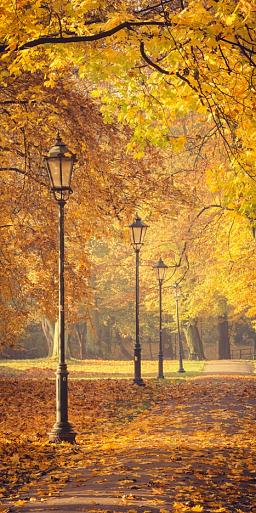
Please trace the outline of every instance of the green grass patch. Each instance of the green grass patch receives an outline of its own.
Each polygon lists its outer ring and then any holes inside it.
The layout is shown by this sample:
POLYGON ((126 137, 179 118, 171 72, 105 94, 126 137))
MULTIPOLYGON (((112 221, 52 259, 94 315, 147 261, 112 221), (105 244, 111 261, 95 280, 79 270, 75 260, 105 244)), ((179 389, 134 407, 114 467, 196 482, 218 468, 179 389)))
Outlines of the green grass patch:
MULTIPOLYGON (((114 379, 133 378, 134 366, 133 361, 99 360, 79 360, 71 359, 67 361, 70 378, 79 379, 95 379, 110 378, 114 379)), ((13 375, 23 373, 39 373, 46 374, 45 371, 49 371, 49 377, 56 370, 57 364, 57 360, 44 358, 42 359, 12 360, 0 360, 0 375, 13 375)), ((203 370, 204 366, 204 361, 184 361, 184 365, 185 373, 178 373, 179 364, 177 360, 166 360, 164 363, 164 369, 165 377, 169 379, 176 378, 186 379, 188 377, 200 374, 203 370)), ((142 361, 142 374, 145 379, 156 379, 158 370, 158 361, 142 361)))

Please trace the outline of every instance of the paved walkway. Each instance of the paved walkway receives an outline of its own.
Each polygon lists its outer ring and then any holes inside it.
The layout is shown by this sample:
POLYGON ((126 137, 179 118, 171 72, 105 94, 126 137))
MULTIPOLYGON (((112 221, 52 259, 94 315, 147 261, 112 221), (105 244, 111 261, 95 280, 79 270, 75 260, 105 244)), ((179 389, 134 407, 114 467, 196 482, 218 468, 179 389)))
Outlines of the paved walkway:
MULTIPOLYGON (((178 395, 173 396, 171 387, 168 401, 157 404, 149 410, 145 411, 113 434, 102 434, 95 449, 95 461, 90 460, 90 466, 70 470, 70 479, 61 491, 53 492, 53 497, 47 497, 49 484, 40 482, 30 491, 25 503, 21 506, 11 507, 10 512, 27 513, 159 513, 166 511, 174 513, 186 512, 191 513, 196 512, 211 513, 225 509, 225 513, 255 513, 255 463, 256 452, 253 440, 255 433, 256 380, 249 377, 211 377, 206 376, 187 383, 178 384, 178 395)), ((86 460, 86 438, 84 442, 86 460)))
POLYGON ((254 366, 252 362, 241 360, 214 360, 207 362, 206 360, 204 368, 204 373, 211 374, 232 374, 236 375, 253 374, 254 372, 254 366))

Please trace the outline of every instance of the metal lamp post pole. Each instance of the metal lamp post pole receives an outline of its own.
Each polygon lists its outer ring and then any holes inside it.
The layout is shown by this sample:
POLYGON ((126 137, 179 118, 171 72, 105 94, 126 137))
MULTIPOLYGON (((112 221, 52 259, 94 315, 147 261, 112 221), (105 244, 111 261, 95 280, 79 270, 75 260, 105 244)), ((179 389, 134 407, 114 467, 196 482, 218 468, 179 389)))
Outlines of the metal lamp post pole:
POLYGON ((67 366, 65 360, 65 307, 64 274, 64 208, 67 200, 72 192, 71 185, 71 181, 73 168, 76 158, 76 156, 70 152, 68 148, 62 140, 58 131, 54 144, 50 149, 45 159, 50 180, 51 190, 59 207, 59 315, 58 352, 59 360, 56 375, 56 421, 49 435, 49 440, 53 442, 60 442, 65 441, 74 443, 76 434, 68 420, 68 375, 67 366))
POLYGON ((159 286, 159 344, 158 367, 158 378, 160 379, 164 379, 163 366, 163 351, 162 328, 162 286, 165 279, 168 267, 163 261, 161 257, 158 262, 153 267, 156 269, 158 278, 159 286))
POLYGON ((58 200, 59 210, 59 329, 58 348, 59 358, 56 376, 56 421, 49 435, 49 439, 54 442, 65 441, 72 443, 74 443, 76 434, 68 420, 68 375, 67 366, 65 360, 65 300, 64 277, 64 214, 65 200, 58 200))
POLYGON ((145 384, 141 377, 141 347, 140 343, 139 322, 139 307, 140 303, 139 294, 139 263, 140 250, 143 243, 144 237, 148 227, 145 223, 143 223, 140 217, 136 214, 135 221, 129 225, 131 238, 131 243, 135 251, 136 259, 136 316, 135 320, 136 326, 136 334, 134 352, 134 384, 141 385, 145 384))
POLYGON ((179 357, 179 368, 178 372, 180 373, 184 373, 185 371, 184 367, 183 366, 183 350, 181 336, 180 330, 179 311, 178 297, 176 294, 176 311, 177 325, 178 339, 179 357))
POLYGON ((135 249, 136 259, 136 337, 134 351, 134 384, 140 385, 140 386, 145 384, 141 377, 141 349, 140 340, 139 317, 139 306, 140 302, 139 293, 139 260, 140 248, 136 247, 135 249))
POLYGON ((158 378, 160 379, 164 379, 163 368, 163 350, 162 331, 162 280, 159 280, 159 350, 158 369, 158 378))

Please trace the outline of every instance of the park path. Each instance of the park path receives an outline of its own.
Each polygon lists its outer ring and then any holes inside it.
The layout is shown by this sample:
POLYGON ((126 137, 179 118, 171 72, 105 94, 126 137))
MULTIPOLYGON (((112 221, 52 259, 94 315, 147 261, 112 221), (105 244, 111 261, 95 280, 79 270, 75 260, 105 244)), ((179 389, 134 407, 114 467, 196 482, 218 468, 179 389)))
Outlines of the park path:
POLYGON ((169 399, 164 403, 160 403, 140 414, 129 423, 119 428, 112 434, 104 433, 98 440, 93 463, 69 471, 69 480, 60 491, 51 492, 53 497, 46 497, 50 483, 39 482, 30 491, 30 498, 21 506, 11 507, 10 512, 27 513, 131 513, 192 512, 214 513, 218 511, 252 513, 256 513, 255 490, 256 479, 255 464, 256 451, 254 442, 255 432, 256 380, 250 377, 206 377, 196 378, 185 384, 180 382, 180 396, 183 400, 172 397, 171 386, 169 399), (183 393, 187 396, 184 402, 183 393))
POLYGON ((254 373, 254 367, 253 363, 248 361, 242 360, 213 360, 208 362, 206 360, 203 372, 209 374, 233 374, 233 375, 237 374, 246 375, 254 373))

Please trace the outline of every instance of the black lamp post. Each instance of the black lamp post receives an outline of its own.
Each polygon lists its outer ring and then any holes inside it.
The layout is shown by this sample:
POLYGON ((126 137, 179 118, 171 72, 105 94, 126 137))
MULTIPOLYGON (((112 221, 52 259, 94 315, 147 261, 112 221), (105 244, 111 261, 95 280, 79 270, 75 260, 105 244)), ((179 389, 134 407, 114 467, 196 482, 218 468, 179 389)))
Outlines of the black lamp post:
POLYGON ((73 168, 75 160, 75 155, 71 154, 67 147, 61 139, 58 133, 54 144, 49 151, 48 156, 45 158, 50 179, 51 189, 59 206, 59 329, 58 352, 59 359, 56 376, 56 421, 49 435, 49 440, 53 442, 60 442, 65 441, 74 443, 76 434, 68 420, 68 375, 67 366, 65 360, 65 320, 64 297, 64 208, 71 192, 71 180, 73 168))
POLYGON ((177 282, 174 286, 175 297, 176 305, 176 311, 177 327, 178 339, 179 359, 179 367, 178 371, 179 373, 183 373, 186 371, 185 370, 183 366, 183 350, 181 336, 180 330, 179 311, 179 296, 180 288, 177 282))
POLYGON ((141 385, 145 385, 141 377, 141 350, 139 330, 139 255, 141 247, 143 243, 146 231, 148 226, 142 222, 140 217, 137 214, 135 220, 130 226, 131 242, 135 251, 136 257, 136 338, 134 350, 134 384, 141 385))
POLYGON ((168 267, 163 261, 161 258, 160 258, 157 264, 154 265, 154 267, 157 271, 157 275, 159 283, 159 344, 158 367, 158 378, 160 379, 164 379, 163 366, 163 353, 162 330, 162 287, 166 274, 168 267))

